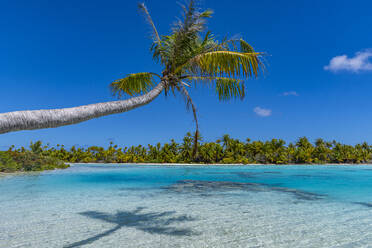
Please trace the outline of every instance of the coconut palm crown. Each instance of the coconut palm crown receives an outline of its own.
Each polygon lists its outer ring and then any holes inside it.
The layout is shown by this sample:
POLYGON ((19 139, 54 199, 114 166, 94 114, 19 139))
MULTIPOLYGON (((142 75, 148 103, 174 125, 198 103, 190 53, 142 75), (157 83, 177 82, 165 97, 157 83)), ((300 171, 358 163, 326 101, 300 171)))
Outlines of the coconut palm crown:
POLYGON ((182 6, 183 10, 183 18, 174 24, 170 35, 166 35, 160 36, 146 6, 143 3, 139 4, 139 8, 144 15, 152 30, 153 38, 151 49, 154 59, 158 61, 164 68, 161 74, 150 72, 143 72, 131 74, 124 78, 114 81, 110 86, 114 94, 120 97, 127 95, 131 96, 144 94, 152 90, 158 84, 163 84, 165 94, 178 92, 184 97, 187 108, 192 110, 196 126, 195 139, 195 144, 197 144, 198 134, 198 124, 196 108, 187 89, 193 85, 202 83, 214 86, 220 101, 235 98, 243 99, 245 95, 244 79, 256 77, 265 68, 260 59, 263 53, 256 52, 244 39, 225 39, 219 42, 211 32, 206 30, 206 20, 212 16, 212 10, 200 11, 193 0, 190 0, 187 6, 182 6))

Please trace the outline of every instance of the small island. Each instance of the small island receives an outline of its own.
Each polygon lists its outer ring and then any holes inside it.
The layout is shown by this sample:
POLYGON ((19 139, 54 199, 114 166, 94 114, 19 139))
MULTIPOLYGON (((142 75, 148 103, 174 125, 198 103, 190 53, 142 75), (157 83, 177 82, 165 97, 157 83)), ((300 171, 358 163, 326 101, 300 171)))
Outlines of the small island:
POLYGON ((311 164, 367 164, 372 162, 372 146, 365 142, 357 145, 348 145, 333 141, 325 141, 319 138, 312 144, 307 137, 298 138, 297 142, 286 145, 286 141, 279 139, 274 139, 267 141, 252 141, 247 138, 245 142, 226 135, 214 142, 205 142, 198 140, 198 151, 194 153, 194 137, 188 132, 181 143, 177 143, 174 139, 164 144, 158 143, 154 145, 142 145, 126 147, 120 147, 111 142, 107 148, 96 146, 85 148, 72 146, 69 150, 62 145, 55 147, 43 145, 41 141, 33 142, 28 149, 11 147, 6 151, 0 151, 0 172, 37 171, 68 168, 68 163, 150 163, 163 164, 167 163, 190 164, 311 164))

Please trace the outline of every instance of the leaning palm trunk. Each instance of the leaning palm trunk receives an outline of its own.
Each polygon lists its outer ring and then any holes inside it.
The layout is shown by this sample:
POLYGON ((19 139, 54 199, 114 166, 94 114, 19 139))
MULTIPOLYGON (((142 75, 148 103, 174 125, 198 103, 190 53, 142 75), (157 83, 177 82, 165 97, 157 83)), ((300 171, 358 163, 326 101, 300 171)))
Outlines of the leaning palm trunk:
POLYGON ((157 97, 161 93, 166 83, 162 80, 154 89, 143 95, 124 100, 92 104, 69 108, 44 110, 18 111, 0 114, 0 134, 14 131, 25 130, 29 130, 51 128, 74 124, 100 117, 113 114, 125 112, 149 103, 157 97))

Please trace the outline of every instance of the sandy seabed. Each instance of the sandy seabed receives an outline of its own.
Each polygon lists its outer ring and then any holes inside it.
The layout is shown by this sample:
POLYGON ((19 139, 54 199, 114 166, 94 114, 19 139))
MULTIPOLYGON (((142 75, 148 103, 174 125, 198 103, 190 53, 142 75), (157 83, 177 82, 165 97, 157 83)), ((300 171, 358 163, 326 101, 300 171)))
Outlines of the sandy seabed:
MULTIPOLYGON (((331 196, 316 198, 302 198, 283 187, 272 187, 256 190, 239 183, 222 184, 204 183, 200 179, 209 172, 192 169, 169 171, 169 175, 159 174, 165 177, 182 177, 192 181, 188 188, 176 183, 165 186, 156 182, 157 175, 153 176, 155 183, 150 187, 137 185, 140 169, 132 173, 130 167, 125 173, 120 169, 105 169, 101 172, 95 172, 96 168, 86 170, 84 166, 65 170, 44 173, 40 175, 12 177, 0 180, 0 189, 2 193, 0 197, 0 248, 24 247, 160 247, 284 247, 372 247, 372 208, 365 204, 338 200, 331 196)), ((275 176, 272 169, 261 175, 275 176)), ((260 175, 254 170, 253 174, 240 174, 248 176, 260 175)), ((210 173, 221 173, 217 168, 210 173)))

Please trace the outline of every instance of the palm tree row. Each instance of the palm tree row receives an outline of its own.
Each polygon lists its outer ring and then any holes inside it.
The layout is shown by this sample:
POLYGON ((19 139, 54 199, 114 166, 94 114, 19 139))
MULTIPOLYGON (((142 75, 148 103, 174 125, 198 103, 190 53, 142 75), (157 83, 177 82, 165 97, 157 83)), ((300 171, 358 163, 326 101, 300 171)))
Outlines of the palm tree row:
POLYGON ((213 142, 202 142, 198 139, 199 147, 197 154, 193 154, 194 150, 194 138, 192 134, 188 133, 180 144, 172 139, 169 143, 143 146, 118 147, 112 143, 106 148, 96 146, 92 146, 87 148, 73 147, 68 149, 58 144, 56 148, 42 145, 40 141, 31 144, 30 149, 20 148, 16 149, 12 147, 6 152, 10 158, 16 158, 16 160, 29 153, 36 154, 44 158, 52 158, 59 161, 74 163, 91 163, 95 162, 102 163, 197 163, 206 164, 210 163, 225 164, 316 164, 339 163, 372 163, 372 146, 366 143, 358 144, 354 146, 342 144, 335 141, 328 142, 318 138, 313 145, 306 137, 299 138, 297 142, 286 145, 286 142, 280 139, 273 139, 269 141, 252 141, 248 138, 246 141, 230 138, 229 135, 225 135, 220 139, 213 142))

